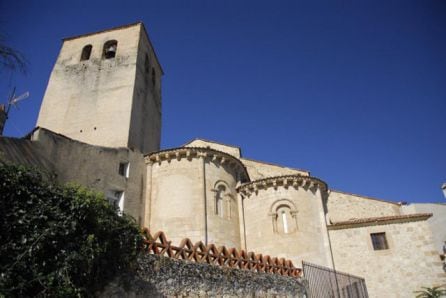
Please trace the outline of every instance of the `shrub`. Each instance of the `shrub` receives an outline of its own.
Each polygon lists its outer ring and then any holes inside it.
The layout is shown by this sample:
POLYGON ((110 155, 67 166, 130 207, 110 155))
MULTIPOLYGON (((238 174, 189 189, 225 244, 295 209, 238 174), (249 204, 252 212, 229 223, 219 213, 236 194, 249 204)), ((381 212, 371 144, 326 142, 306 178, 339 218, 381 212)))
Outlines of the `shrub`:
POLYGON ((413 292, 416 294, 416 298, 435 298, 446 297, 446 285, 442 285, 444 286, 435 286, 431 288, 429 287, 422 287, 421 286, 422 290, 413 292))
POLYGON ((125 215, 118 217, 116 209, 106 202, 102 194, 77 186, 61 186, 45 180, 39 171, 18 166, 0 165, 0 244, 0 296, 62 296, 66 297, 81 296, 88 296, 100 289, 120 271, 129 269, 134 263, 141 244, 141 236, 135 222, 125 215))

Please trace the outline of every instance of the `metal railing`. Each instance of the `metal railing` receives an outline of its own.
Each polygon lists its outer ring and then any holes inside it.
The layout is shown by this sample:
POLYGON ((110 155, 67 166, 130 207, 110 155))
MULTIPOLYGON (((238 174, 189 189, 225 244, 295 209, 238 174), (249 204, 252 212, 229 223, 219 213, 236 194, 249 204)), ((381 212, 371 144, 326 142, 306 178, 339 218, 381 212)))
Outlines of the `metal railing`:
POLYGON ((364 278, 333 270, 329 268, 306 262, 302 262, 303 273, 305 278, 308 282, 308 296, 311 298, 368 298, 368 294, 364 278))

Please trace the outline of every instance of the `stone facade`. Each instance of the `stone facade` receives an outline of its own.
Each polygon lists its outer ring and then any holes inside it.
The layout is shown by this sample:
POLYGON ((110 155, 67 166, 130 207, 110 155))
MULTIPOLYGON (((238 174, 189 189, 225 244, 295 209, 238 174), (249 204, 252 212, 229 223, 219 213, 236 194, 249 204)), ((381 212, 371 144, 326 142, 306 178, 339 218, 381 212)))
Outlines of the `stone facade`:
POLYGON ((36 129, 25 139, 0 138, 0 161, 33 165, 54 173, 61 182, 76 182, 103 192, 110 201, 118 203, 120 208, 152 231, 163 230, 174 244, 187 237, 196 242, 211 243, 291 259, 297 267, 305 261, 351 273, 365 278, 371 297, 410 297, 413 291, 422 286, 432 286, 446 283, 446 277, 439 259, 439 243, 446 239, 443 205, 407 205, 331 190, 325 182, 304 171, 244 158, 240 148, 205 140, 194 140, 178 148, 159 150, 161 127, 161 80, 162 71, 143 25, 139 23, 101 32, 65 39, 47 88, 40 112, 36 129), (116 42, 113 57, 103 57, 109 41, 116 42), (84 51, 89 44, 91 52, 87 60, 84 51))
POLYGON ((183 147, 187 147, 210 148, 226 153, 237 158, 241 158, 241 149, 238 147, 225 145, 220 143, 207 140, 197 139, 194 140, 183 145, 183 147))
POLYGON ((362 218, 366 218, 384 216, 400 215, 400 204, 367 197, 338 191, 331 190, 328 197, 328 218, 329 222, 336 222, 362 218))
POLYGON ((186 235, 194 242, 212 243, 240 248, 239 200, 235 189, 238 183, 248 180, 247 172, 240 161, 227 153, 207 148, 184 147, 155 153, 146 157, 149 178, 151 182, 148 204, 150 208, 145 221, 146 225, 152 230, 164 230, 171 239, 179 241, 186 235))
POLYGON ((436 232, 433 235, 434 246, 440 254, 441 253, 446 254, 443 250, 443 246, 445 245, 446 237, 446 203, 424 204, 419 204, 413 203, 413 204, 402 205, 402 213, 406 214, 421 213, 431 213, 434 215, 426 221, 429 225, 431 230, 436 232))
POLYGON ((30 134, 28 139, 0 138, 0 162, 23 164, 39 168, 48 173, 54 173, 59 181, 63 183, 75 182, 90 188, 103 192, 106 196, 110 196, 117 192, 122 193, 120 207, 142 224, 143 213, 141 209, 144 196, 145 180, 145 169, 143 156, 140 152, 125 148, 117 148, 94 146, 77 141, 44 129, 38 128, 30 134), (120 163, 127 164, 129 168, 128 176, 119 174, 120 163))
POLYGON ((329 250, 322 195, 327 185, 311 178, 296 176, 282 176, 243 185, 238 189, 242 193, 245 243, 247 249, 258 251, 268 254, 291 259, 296 264, 300 264, 302 260, 331 267, 331 261, 329 250))
POLYGON ((241 160, 246 167, 249 174, 252 180, 257 180, 270 177, 288 175, 296 175, 309 176, 310 174, 308 171, 295 169, 281 166, 269 163, 254 160, 245 158, 241 158, 241 160))
POLYGON ((144 153, 159 150, 161 118, 161 79, 162 71, 149 41, 143 25, 140 23, 123 27, 118 30, 108 30, 94 34, 90 34, 64 39, 61 50, 50 77, 37 122, 37 126, 45 128, 83 142, 101 146, 134 148, 144 153), (111 59, 104 56, 110 41, 115 41, 114 55, 111 59), (90 49, 88 55, 84 56, 86 49, 90 49))
POLYGON ((431 229, 425 220, 399 223, 374 224, 359 226, 352 226, 339 229, 330 229, 330 235, 335 263, 337 270, 345 271, 365 278, 370 297, 415 297, 414 291, 419 290, 423 286, 442 285, 446 280, 446 274, 442 269, 441 262, 438 253, 433 244, 431 229), (384 250, 374 250, 370 237, 371 233, 385 233, 389 248, 384 250))

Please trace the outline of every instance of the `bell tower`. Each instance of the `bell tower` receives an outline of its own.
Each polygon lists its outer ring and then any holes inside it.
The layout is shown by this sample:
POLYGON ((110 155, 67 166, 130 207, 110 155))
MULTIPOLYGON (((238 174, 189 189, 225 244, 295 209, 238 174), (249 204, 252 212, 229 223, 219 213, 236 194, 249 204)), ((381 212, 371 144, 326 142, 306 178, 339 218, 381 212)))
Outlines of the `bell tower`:
POLYGON ((49 80, 36 125, 43 127, 71 138, 90 144, 111 147, 128 147, 146 153, 159 150, 161 130, 161 79, 163 72, 143 24, 137 23, 98 32, 63 39, 63 44, 49 80))

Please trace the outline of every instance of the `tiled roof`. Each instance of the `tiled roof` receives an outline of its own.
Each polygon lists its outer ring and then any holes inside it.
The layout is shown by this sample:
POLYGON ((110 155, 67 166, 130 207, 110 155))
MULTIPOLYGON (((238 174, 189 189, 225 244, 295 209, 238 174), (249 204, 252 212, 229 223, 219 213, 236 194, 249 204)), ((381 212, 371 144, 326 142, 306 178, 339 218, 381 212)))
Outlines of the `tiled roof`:
POLYGON ((400 223, 418 221, 425 220, 431 217, 433 213, 416 213, 418 214, 397 215, 393 216, 375 217, 356 219, 345 221, 336 222, 329 225, 326 227, 330 230, 353 228, 366 226, 377 225, 400 223))

